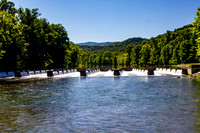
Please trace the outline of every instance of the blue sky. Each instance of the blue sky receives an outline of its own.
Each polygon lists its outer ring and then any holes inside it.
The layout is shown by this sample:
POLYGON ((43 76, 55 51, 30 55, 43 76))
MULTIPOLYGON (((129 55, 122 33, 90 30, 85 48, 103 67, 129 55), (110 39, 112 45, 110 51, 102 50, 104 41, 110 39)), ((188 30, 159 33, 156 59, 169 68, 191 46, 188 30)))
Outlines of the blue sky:
POLYGON ((91 41, 99 42, 112 41, 122 41, 126 39, 134 37, 138 37, 149 38, 157 36, 164 33, 168 30, 174 30, 175 28, 179 28, 192 22, 196 16, 196 12, 198 7, 200 7, 200 0, 9 0, 16 4, 16 8, 22 7, 25 8, 39 8, 39 12, 42 14, 41 18, 46 18, 50 23, 61 24, 65 27, 68 33, 70 40, 76 43, 91 41))

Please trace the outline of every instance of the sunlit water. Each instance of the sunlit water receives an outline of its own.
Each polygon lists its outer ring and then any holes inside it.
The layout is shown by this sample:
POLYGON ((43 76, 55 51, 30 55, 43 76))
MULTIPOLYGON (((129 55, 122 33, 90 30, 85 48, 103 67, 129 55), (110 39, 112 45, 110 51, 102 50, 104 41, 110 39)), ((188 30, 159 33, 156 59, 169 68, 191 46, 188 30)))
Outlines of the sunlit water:
POLYGON ((193 79, 188 79, 187 77, 175 78, 182 73, 178 72, 175 72, 156 70, 155 72, 155 76, 147 76, 147 71, 140 71, 122 72, 120 77, 113 76, 113 71, 92 73, 85 77, 80 77, 78 72, 56 76, 52 78, 47 78, 45 74, 32 75, 32 76, 20 78, 10 78, 2 80, 0 86, 0 132, 45 132, 82 133, 103 132, 126 133, 133 132, 138 133, 164 132, 168 133, 172 132, 183 133, 193 133, 200 132, 200 84, 193 79))

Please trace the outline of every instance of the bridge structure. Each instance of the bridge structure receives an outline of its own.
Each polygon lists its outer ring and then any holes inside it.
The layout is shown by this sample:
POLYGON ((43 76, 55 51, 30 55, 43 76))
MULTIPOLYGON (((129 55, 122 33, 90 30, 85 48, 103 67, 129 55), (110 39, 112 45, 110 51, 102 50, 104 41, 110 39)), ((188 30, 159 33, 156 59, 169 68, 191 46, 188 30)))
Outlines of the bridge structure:
POLYGON ((156 69, 152 68, 144 69, 134 68, 123 68, 119 69, 105 68, 102 68, 98 69, 70 69, 72 70, 58 69, 42 70, 31 70, 33 71, 28 70, 18 71, 2 72, 0 74, 0 78, 11 77, 22 77, 34 75, 45 74, 48 76, 46 77, 52 77, 58 75, 66 74, 74 72, 80 72, 80 76, 87 76, 87 75, 92 73, 101 71, 102 72, 113 71, 113 75, 116 76, 117 76, 121 75, 122 71, 132 71, 134 69, 134 70, 143 71, 148 70, 148 75, 154 75, 154 70, 156 69))
POLYGON ((194 65, 180 64, 182 65, 178 65, 178 68, 182 69, 182 74, 189 75, 187 74, 191 75, 200 71, 200 65, 194 65))
MULTIPOLYGON (((72 70, 59 69, 41 70, 35 70, 31 71, 27 70, 11 72, 4 72, 4 77, 14 76, 17 77, 21 77, 33 75, 42 74, 46 74, 48 78, 49 77, 52 77, 58 75, 66 74, 74 72, 80 72, 80 76, 86 76, 92 73, 102 71, 100 72, 113 71, 113 76, 120 76, 122 73, 122 71, 134 71, 132 70, 139 71, 147 71, 147 75, 154 75, 154 70, 155 72, 156 68, 147 67, 142 69, 138 68, 123 68, 117 69, 109 68, 91 69, 70 69, 72 70)), ((182 74, 192 74, 198 71, 200 71, 200 65, 179 65, 178 67, 182 69, 182 74)), ((163 70, 166 68, 160 68, 163 70)), ((2 77, 1 75, 0 73, 0 77, 2 77)), ((167 71, 167 68, 166 69, 167 71)))

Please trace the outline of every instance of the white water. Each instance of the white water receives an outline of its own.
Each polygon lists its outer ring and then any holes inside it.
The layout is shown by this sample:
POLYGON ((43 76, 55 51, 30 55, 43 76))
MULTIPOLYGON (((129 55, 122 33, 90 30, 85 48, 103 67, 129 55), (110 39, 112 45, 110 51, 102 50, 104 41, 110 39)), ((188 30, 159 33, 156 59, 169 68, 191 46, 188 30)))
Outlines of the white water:
MULTIPOLYGON (((154 71, 154 76, 158 76, 171 75, 180 76, 182 75, 182 71, 181 70, 177 70, 177 71, 174 69, 173 68, 170 72, 170 69, 165 70, 167 69, 161 70, 162 69, 158 69, 154 71)), ((132 71, 122 71, 120 72, 120 76, 148 76, 148 73, 147 75, 148 71, 146 70, 137 70, 133 69, 132 71)), ((88 73, 88 77, 101 77, 114 76, 113 73, 113 71, 108 71, 106 72, 97 72, 89 74, 88 73)))
POLYGON ((180 69, 174 70, 176 69, 169 70, 171 69, 162 69, 164 70, 160 69, 157 68, 154 72, 155 74, 155 76, 159 76, 168 75, 172 75, 181 76, 182 74, 182 70, 180 69))
MULTIPOLYGON (((182 74, 182 70, 178 70, 172 69, 173 70, 167 69, 159 69, 157 68, 154 72, 154 76, 161 76, 170 75, 181 76, 182 74)), ((120 76, 148 76, 148 71, 146 70, 138 70, 134 69, 131 71, 120 71, 120 76)), ((59 75, 57 71, 52 72, 54 73, 54 78, 58 78, 73 77, 80 77, 80 72, 77 72, 76 70, 73 72, 68 71, 64 71, 64 75, 62 71, 59 71, 59 75)), ((33 71, 31 71, 29 72, 30 76, 28 76, 26 72, 22 72, 23 77, 21 78, 27 78, 25 79, 32 78, 47 78, 47 73, 45 71, 41 71, 41 73, 38 71, 34 72, 36 73, 35 75, 33 71)), ((87 77, 112 77, 114 72, 110 70, 106 72, 96 71, 98 72, 90 72, 92 73, 87 72, 87 77)))

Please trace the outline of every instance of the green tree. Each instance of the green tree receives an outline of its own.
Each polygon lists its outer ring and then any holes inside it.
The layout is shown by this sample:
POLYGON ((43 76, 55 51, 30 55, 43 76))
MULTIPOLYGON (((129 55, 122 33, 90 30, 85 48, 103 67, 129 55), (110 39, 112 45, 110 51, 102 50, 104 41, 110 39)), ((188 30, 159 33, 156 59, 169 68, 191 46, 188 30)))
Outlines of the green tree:
POLYGON ((118 52, 112 52, 112 66, 115 68, 117 68, 118 65, 117 60, 118 52))
POLYGON ((200 8, 198 8, 196 14, 197 18, 196 16, 194 23, 193 21, 192 23, 194 27, 193 28, 193 32, 197 39, 196 40, 198 46, 197 49, 197 55, 199 58, 200 54, 200 8))
MULTIPOLYGON (((41 56, 39 54, 41 50, 39 45, 38 47, 38 36, 36 35, 39 21, 37 18, 41 14, 38 11, 38 9, 33 9, 31 10, 27 8, 24 10, 23 8, 19 8, 18 11, 18 15, 20 22, 21 27, 22 25, 22 32, 25 38, 25 41, 30 45, 27 48, 27 50, 28 54, 26 64, 27 62, 27 69, 40 69, 42 68, 41 63, 42 62, 39 57, 41 56)), ((44 64, 43 62, 42 64, 44 64)))
POLYGON ((13 70, 20 69, 24 67, 24 64, 23 59, 25 58, 26 54, 26 48, 28 45, 29 44, 25 43, 21 29, 21 26, 19 25, 18 24, 17 18, 15 17, 11 14, 6 11, 1 11, 0 14, 0 47, 1 45, 0 53, 2 59, 0 61, 1 65, 1 69, 6 70, 13 70), (2 56, 3 53, 3 58, 2 56))
POLYGON ((136 45, 138 46, 133 47, 132 51, 131 60, 131 65, 136 66, 139 64, 139 52, 141 49, 141 45, 136 45))
POLYGON ((108 51, 106 51, 103 53, 102 60, 102 64, 105 66, 111 66, 112 64, 112 52, 108 51))
POLYGON ((178 64, 179 60, 178 62, 178 51, 177 53, 178 49, 177 51, 178 47, 177 49, 178 46, 176 46, 173 50, 172 58, 169 60, 169 64, 174 65, 178 64))
POLYGON ((50 24, 51 30, 51 32, 49 34, 50 43, 49 46, 50 48, 48 52, 50 53, 52 61, 53 61, 52 67, 55 68, 62 68, 66 66, 67 65, 63 65, 65 64, 66 50, 69 49, 69 40, 67 32, 63 26, 59 24, 52 24, 51 26, 50 24))
POLYGON ((143 41, 142 45, 143 43, 143 45, 139 53, 140 54, 139 58, 140 56, 139 63, 139 64, 143 66, 148 64, 150 57, 151 46, 149 45, 147 41, 143 41))
POLYGON ((160 59, 160 64, 167 65, 169 65, 169 60, 170 60, 172 56, 172 51, 173 53, 172 48, 172 46, 170 45, 166 45, 161 49, 161 53, 160 56, 161 54, 160 59))
POLYGON ((65 67, 68 68, 74 68, 78 67, 79 61, 79 56, 78 58, 79 54, 80 51, 78 46, 74 45, 74 43, 70 41, 69 44, 69 49, 67 49, 67 52, 65 56, 65 67))
POLYGON ((15 4, 12 2, 5 0, 1 0, 0 3, 0 13, 2 11, 6 11, 11 14, 14 15, 16 12, 17 14, 17 11, 15 7, 15 4))
POLYGON ((78 55, 79 68, 87 68, 88 60, 88 55, 83 49, 79 49, 79 57, 78 55))
POLYGON ((131 61, 131 57, 132 49, 133 47, 129 44, 128 46, 127 44, 126 51, 128 55, 128 60, 126 64, 129 68, 130 67, 131 61))

